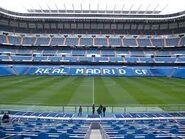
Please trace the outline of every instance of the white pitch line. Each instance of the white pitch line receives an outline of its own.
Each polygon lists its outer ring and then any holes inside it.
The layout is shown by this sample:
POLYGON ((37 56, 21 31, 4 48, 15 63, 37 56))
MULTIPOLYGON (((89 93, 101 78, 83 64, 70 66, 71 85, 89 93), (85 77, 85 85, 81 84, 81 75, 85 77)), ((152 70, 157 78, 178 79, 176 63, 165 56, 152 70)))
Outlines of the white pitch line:
POLYGON ((93 105, 94 103, 94 76, 93 78, 92 87, 93 99, 93 105))

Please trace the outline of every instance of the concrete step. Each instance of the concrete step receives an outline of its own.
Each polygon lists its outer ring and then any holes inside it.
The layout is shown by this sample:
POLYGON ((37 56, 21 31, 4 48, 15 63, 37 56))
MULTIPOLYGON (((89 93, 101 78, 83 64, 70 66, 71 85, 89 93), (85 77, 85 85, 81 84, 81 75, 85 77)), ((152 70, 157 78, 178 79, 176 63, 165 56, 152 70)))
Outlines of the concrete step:
POLYGON ((101 135, 101 133, 99 129, 94 129, 91 131, 90 138, 91 139, 103 139, 101 135))

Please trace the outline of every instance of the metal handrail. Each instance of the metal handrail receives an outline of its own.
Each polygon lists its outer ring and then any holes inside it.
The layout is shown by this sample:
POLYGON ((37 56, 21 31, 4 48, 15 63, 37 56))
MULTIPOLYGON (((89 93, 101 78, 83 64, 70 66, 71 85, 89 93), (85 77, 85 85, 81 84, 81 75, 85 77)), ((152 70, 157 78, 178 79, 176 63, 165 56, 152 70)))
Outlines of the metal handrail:
MULTIPOLYGON (((115 113, 119 112, 123 113, 130 112, 170 112, 181 111, 185 111, 185 104, 148 104, 144 105, 140 104, 120 105, 110 105, 106 104, 107 110, 106 111, 110 113, 115 113)), ((3 111, 12 111, 17 112, 15 111, 20 111, 31 112, 29 111, 38 112, 63 112, 61 113, 69 112, 78 113, 79 105, 67 105, 59 106, 61 105, 55 106, 49 106, 23 105, 0 105, 0 110, 3 111)), ((83 112, 91 113, 92 111, 92 106, 90 105, 81 105, 83 110, 83 112)), ((96 105, 96 110, 99 106, 100 105, 96 105)))

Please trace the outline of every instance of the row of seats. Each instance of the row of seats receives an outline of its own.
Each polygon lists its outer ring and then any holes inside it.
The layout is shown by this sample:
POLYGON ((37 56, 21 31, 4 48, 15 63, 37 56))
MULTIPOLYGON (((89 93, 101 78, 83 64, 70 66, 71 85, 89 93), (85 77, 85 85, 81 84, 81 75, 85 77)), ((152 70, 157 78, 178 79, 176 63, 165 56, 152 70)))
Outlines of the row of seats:
POLYGON ((0 53, 4 53, 19 54, 27 54, 31 55, 36 54, 47 55, 51 55, 55 56, 60 55, 75 56, 79 56, 96 55, 105 56, 109 56, 113 57, 122 55, 133 56, 139 56, 143 57, 151 55, 156 56, 163 56, 174 57, 178 55, 185 55, 185 50, 165 51, 150 51, 152 50, 141 51, 133 50, 135 51, 127 50, 82 50, 76 49, 78 50, 73 50, 55 49, 43 49, 39 48, 33 49, 23 48, 19 49, 11 48, 0 48, 0 53))
POLYGON ((110 46, 115 47, 113 46, 133 47, 168 47, 181 46, 185 46, 185 37, 174 37, 168 38, 164 37, 158 38, 152 37, 154 38, 149 38, 145 37, 141 38, 136 38, 132 37, 124 38, 118 36, 112 37, 65 37, 50 37, 46 36, 42 37, 20 36, 15 36, 17 35, 11 36, 0 35, 0 44, 22 45, 31 46, 110 46))
POLYGON ((25 139, 70 139, 82 139, 87 138, 89 134, 92 127, 91 124, 92 123, 95 125, 99 124, 102 132, 102 136, 104 134, 106 138, 113 139, 164 139, 185 138, 185 118, 184 120, 185 112, 175 112, 167 113, 163 112, 153 113, 155 112, 149 113, 129 113, 117 114, 113 115, 107 119, 107 117, 104 119, 98 119, 101 117, 89 117, 85 119, 80 119, 77 117, 72 119, 68 119, 74 115, 74 113, 68 114, 63 113, 59 112, 26 112, 18 111, 16 112, 10 112, 11 122, 9 123, 2 123, 0 126, 0 138, 25 139), (91 120, 91 118, 98 118, 95 120, 91 120))
POLYGON ((58 120, 43 119, 39 119, 35 118, 36 119, 22 118, 13 118, 12 120, 13 122, 8 124, 4 124, 0 126, 0 138, 4 138, 21 139, 52 139, 84 139, 90 127, 90 123, 80 122, 74 122, 58 120))
MULTIPOLYGON (((168 117, 185 117, 185 112, 152 112, 154 113, 150 112, 144 112, 136 113, 132 112, 128 112, 126 113, 117 113, 112 115, 112 117, 119 118, 147 118, 168 117)), ((47 117, 51 117, 70 118, 75 117, 75 113, 70 113, 54 112, 56 113, 50 112, 31 112, 27 111, 29 112, 19 111, 13 111, 13 114, 16 116, 30 116, 47 117)), ((86 113, 84 116, 84 117, 91 116, 93 115, 89 115, 88 114, 90 113, 86 113)), ((98 116, 96 115, 94 115, 94 116, 98 116)), ((108 116, 110 116, 109 114, 108 116)))
POLYGON ((103 123, 102 126, 106 133, 108 137, 108 138, 113 139, 166 139, 181 138, 185 138, 185 120, 129 120, 125 121, 119 121, 103 123))
POLYGON ((14 55, 10 56, 6 55, 0 55, 0 61, 27 61, 44 62, 112 62, 117 63, 121 62, 130 63, 185 63, 185 56, 179 57, 94 57, 76 56, 65 56, 67 57, 61 56, 26 56, 14 55))
POLYGON ((149 118, 153 118, 156 117, 154 118, 159 117, 185 117, 185 113, 183 112, 173 113, 175 112, 170 112, 166 113, 162 112, 157 112, 159 113, 130 113, 116 114, 115 115, 116 118, 139 118, 144 117, 149 118))

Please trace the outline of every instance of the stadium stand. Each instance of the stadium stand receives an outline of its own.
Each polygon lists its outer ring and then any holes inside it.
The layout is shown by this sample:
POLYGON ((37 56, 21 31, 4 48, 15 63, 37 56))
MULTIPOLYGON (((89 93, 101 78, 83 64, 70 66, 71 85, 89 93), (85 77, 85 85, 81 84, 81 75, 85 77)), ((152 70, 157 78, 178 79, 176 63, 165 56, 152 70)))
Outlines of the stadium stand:
MULTIPOLYGON (((90 132, 93 128, 92 121, 88 121, 84 120, 86 116, 82 117, 76 120, 71 117, 75 117, 75 114, 62 113, 32 112, 12 111, 10 115, 11 117, 12 123, 8 124, 2 124, 1 127, 0 137, 7 137, 15 139, 26 138, 41 138, 45 139, 50 138, 81 139, 89 136, 90 132)), ((100 117, 94 115, 94 117, 99 117, 96 120, 96 124, 100 124, 100 129, 102 133, 100 133, 110 139, 121 138, 119 139, 132 138, 151 139, 155 138, 156 139, 161 138, 159 139, 174 138, 181 138, 185 137, 184 126, 185 121, 179 118, 185 115, 185 113, 177 113, 134 113, 116 114, 106 120, 100 120, 100 117), (116 120, 117 117, 121 120, 116 120), (164 116, 167 119, 163 119, 164 116)), ((91 118, 91 115, 87 116, 91 118)))
POLYGON ((78 37, 80 36, 71 36, 70 34, 66 36, 65 35, 61 36, 54 36, 50 37, 50 34, 46 35, 42 36, 43 35, 37 35, 31 36, 28 34, 24 34, 24 36, 23 37, 17 33, 17 35, 5 35, 1 34, 1 44, 21 45, 25 45, 32 46, 30 45, 41 46, 66 46, 64 45, 71 46, 79 46, 77 45, 84 46, 104 46, 119 47, 121 46, 128 47, 171 47, 184 46, 185 44, 184 37, 180 38, 178 37, 180 36, 172 37, 167 35, 163 36, 151 36, 144 36, 144 35, 141 37, 136 35, 134 36, 126 36, 123 38, 119 35, 114 35, 114 37, 106 37, 108 36, 101 34, 103 35, 93 35, 88 37, 85 35, 78 37))
MULTIPOLYGON (((132 5, 129 11, 83 11, 82 6, 80 11, 75 9, 62 11, 62 10, 35 10, 28 13, 19 13, 0 8, 0 76, 21 75, 30 75, 39 76, 43 75, 50 76, 115 76, 164 77, 185 78, 185 20, 185 12, 163 15, 159 15, 160 11, 132 11, 132 5)), ((86 113, 83 113, 82 117, 78 116, 75 108, 75 112, 57 112, 19 111, 10 111, 11 122, 7 124, 3 123, 0 126, 0 138, 25 139, 88 139, 93 129, 97 128, 104 139, 172 139, 177 138, 181 139, 185 138, 185 114, 183 111, 175 112, 117 112, 119 113, 108 112, 105 117, 96 114, 91 116, 88 108, 86 113)), ((0 113, 0 117, 4 116, 0 113)))

